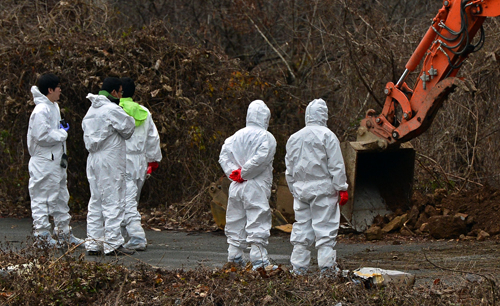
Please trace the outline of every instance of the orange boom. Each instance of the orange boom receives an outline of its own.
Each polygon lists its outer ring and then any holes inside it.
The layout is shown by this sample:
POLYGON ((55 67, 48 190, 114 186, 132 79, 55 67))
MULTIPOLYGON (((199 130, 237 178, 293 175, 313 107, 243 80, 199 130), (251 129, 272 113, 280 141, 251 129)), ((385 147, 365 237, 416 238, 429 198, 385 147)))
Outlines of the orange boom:
POLYGON ((485 36, 482 25, 486 17, 495 17, 500 15, 500 0, 445 0, 442 7, 432 21, 431 25, 420 43, 405 66, 405 71, 396 84, 388 82, 384 91, 386 98, 382 111, 379 115, 372 109, 368 110, 360 125, 356 142, 343 143, 342 147, 348 175, 350 200, 342 209, 342 214, 357 231, 364 231, 373 221, 373 216, 385 214, 398 208, 407 209, 412 189, 415 152, 408 141, 420 135, 428 129, 443 102, 460 81, 456 76, 462 65, 470 53, 477 51, 483 46, 485 36), (405 82, 408 74, 416 69, 423 60, 417 83, 411 89, 405 82), (480 36, 474 39, 478 31, 480 36))

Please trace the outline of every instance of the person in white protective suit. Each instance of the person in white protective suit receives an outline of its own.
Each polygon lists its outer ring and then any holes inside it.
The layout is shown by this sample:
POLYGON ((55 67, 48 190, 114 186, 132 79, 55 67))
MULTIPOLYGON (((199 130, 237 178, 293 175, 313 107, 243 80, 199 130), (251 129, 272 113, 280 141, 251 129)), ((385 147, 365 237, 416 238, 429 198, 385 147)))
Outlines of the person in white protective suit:
POLYGON ((132 116, 135 120, 135 131, 130 139, 126 139, 126 196, 124 218, 121 226, 125 228, 130 240, 123 246, 126 248, 139 251, 146 251, 147 241, 145 232, 141 225, 141 216, 138 210, 138 204, 140 197, 141 191, 147 175, 149 175, 158 168, 158 164, 162 158, 160 146, 160 138, 157 129, 147 108, 134 102, 132 98, 135 92, 135 85, 133 80, 129 78, 121 78, 123 93, 120 101, 120 105, 128 115, 132 116))
POLYGON ((124 217, 125 197, 126 147, 125 141, 131 137, 134 132, 135 126, 134 118, 130 117, 121 107, 106 97, 110 95, 118 99, 121 97, 122 87, 119 78, 106 78, 98 95, 90 94, 86 95, 92 104, 82 122, 85 146, 89 153, 87 161, 87 173, 91 194, 88 206, 87 223, 87 236, 86 247, 88 255, 100 255, 104 251, 105 255, 130 255, 136 251, 123 247, 124 239, 121 233, 121 223, 124 217))
POLYGON ((294 273, 301 274, 307 272, 310 263, 311 253, 308 249, 315 241, 318 252, 318 265, 322 272, 334 271, 337 269, 335 244, 340 222, 340 209, 338 203, 343 206, 347 200, 347 183, 344 162, 341 152, 340 144, 335 134, 327 128, 328 110, 325 101, 321 99, 315 99, 307 105, 305 118, 306 126, 291 136, 287 142, 285 159, 286 167, 286 179, 290 190, 294 198, 295 221, 292 231, 290 240, 293 246, 291 261, 294 273))
POLYGON ((255 100, 249 105, 246 118, 246 127, 241 129, 225 140, 220 153, 219 162, 225 174, 233 181, 230 186, 226 216, 225 232, 228 244, 228 261, 245 266, 245 261, 242 250, 249 244, 251 246, 250 259, 254 270, 270 265, 266 247, 270 233, 272 219, 269 201, 273 177, 272 170, 272 165, 276 149, 276 141, 273 135, 267 131, 270 118, 270 110, 262 100, 255 100))
POLYGON ((31 206, 33 221, 34 235, 39 243, 43 241, 51 247, 60 246, 64 243, 68 243, 83 246, 84 241, 73 236, 70 225, 71 218, 68 205, 69 197, 67 186, 67 173, 66 140, 68 136, 69 124, 62 124, 60 110, 57 102, 61 93, 59 78, 53 74, 44 74, 39 78, 37 86, 32 86, 31 91, 36 105, 30 117, 27 136, 27 144, 29 153, 31 157, 28 166, 30 178, 28 187, 31 200, 31 206), (54 234, 58 241, 51 236, 51 225, 49 221, 49 216, 53 216, 54 224, 54 234))

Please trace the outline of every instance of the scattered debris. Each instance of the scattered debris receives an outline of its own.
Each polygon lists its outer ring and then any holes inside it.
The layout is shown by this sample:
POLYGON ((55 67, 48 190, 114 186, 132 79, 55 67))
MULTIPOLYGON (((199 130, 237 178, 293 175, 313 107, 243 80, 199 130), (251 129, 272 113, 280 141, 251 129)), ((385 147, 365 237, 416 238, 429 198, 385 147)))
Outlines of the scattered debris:
POLYGON ((34 261, 29 263, 17 265, 12 265, 0 270, 0 276, 2 277, 6 277, 10 274, 14 272, 15 272, 19 275, 21 275, 27 273, 31 273, 33 269, 39 269, 42 267, 38 264, 38 260, 34 260, 34 261))
POLYGON ((363 280, 364 285, 368 288, 375 286, 386 286, 390 284, 397 285, 404 285, 410 287, 414 286, 415 280, 415 275, 408 273, 399 271, 376 268, 364 267, 366 268, 360 268, 353 271, 353 275, 363 280))
POLYGON ((383 236, 383 234, 382 230, 379 226, 373 225, 364 233, 367 241, 377 240, 381 240, 383 236))

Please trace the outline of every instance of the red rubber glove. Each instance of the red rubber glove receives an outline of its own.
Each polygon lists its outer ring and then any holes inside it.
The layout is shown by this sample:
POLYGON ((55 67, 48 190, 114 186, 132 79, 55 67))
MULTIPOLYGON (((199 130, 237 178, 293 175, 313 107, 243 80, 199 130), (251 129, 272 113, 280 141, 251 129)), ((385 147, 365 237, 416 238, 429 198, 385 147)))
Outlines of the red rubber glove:
POLYGON ((239 183, 243 183, 245 180, 241 178, 241 169, 236 169, 238 170, 234 170, 229 177, 230 179, 239 183))
POLYGON ((339 191, 339 205, 342 206, 346 204, 348 200, 348 192, 346 191, 339 191))
POLYGON ((150 162, 152 163, 148 163, 147 172, 148 176, 149 175, 153 172, 156 171, 159 166, 160 165, 156 162, 150 162))

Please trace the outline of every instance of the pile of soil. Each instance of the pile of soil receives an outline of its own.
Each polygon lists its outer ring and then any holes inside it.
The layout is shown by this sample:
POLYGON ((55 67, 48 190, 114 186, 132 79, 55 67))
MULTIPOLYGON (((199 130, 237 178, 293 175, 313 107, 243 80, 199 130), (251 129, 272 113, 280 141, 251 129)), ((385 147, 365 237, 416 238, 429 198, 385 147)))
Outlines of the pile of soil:
MULTIPOLYGON (((407 212, 400 211, 391 216, 386 216, 383 222, 379 222, 378 226, 383 227, 397 216, 401 216, 407 214, 408 223, 406 227, 414 231, 414 233, 426 235, 429 229, 422 225, 428 223, 431 216, 459 216, 467 224, 466 231, 468 237, 475 237, 481 232, 485 232, 491 236, 500 235, 500 190, 488 185, 452 192, 446 189, 436 189, 433 193, 423 194, 418 190, 414 191, 411 202, 413 208, 407 212)), ((445 223, 440 223, 436 225, 438 228, 445 227, 445 223)), ((395 227, 398 229, 403 227, 395 227)))
POLYGON ((455 213, 463 213, 473 218, 472 230, 474 231, 483 230, 492 235, 500 234, 500 190, 489 186, 485 186, 455 194, 451 194, 445 197, 443 197, 440 204, 443 209, 448 209, 455 213))

